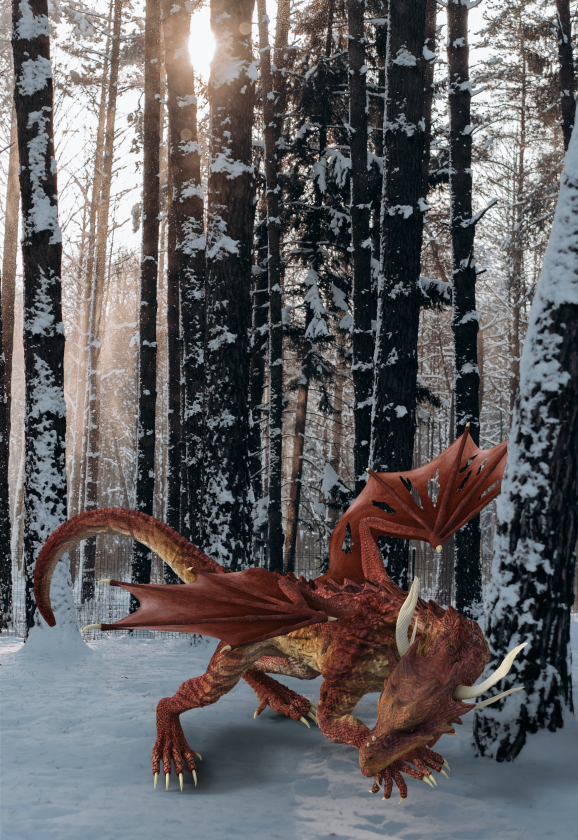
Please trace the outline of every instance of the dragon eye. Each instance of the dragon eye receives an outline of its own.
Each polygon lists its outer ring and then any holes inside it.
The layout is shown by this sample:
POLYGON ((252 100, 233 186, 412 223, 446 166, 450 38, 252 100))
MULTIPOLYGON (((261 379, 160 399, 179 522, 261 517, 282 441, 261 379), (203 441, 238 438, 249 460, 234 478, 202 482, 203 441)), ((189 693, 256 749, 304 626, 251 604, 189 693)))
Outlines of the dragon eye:
POLYGON ((409 729, 411 730, 406 730, 405 733, 406 734, 412 733, 416 731, 415 729, 409 729))

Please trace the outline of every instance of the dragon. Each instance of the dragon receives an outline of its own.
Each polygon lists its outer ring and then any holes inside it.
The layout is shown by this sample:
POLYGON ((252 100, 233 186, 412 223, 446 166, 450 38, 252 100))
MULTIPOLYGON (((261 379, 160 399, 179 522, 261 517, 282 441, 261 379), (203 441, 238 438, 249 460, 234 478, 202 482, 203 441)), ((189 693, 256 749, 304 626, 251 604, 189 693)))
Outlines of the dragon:
POLYGON ((466 713, 494 702, 519 688, 512 689, 480 702, 467 702, 487 691, 506 675, 523 644, 511 651, 497 670, 481 684, 475 685, 489 659, 489 647, 478 624, 453 610, 419 598, 419 579, 415 577, 408 593, 389 578, 375 537, 382 534, 424 540, 440 551, 443 543, 499 493, 507 452, 505 443, 487 450, 477 448, 467 430, 426 467, 399 473, 370 472, 367 484, 335 528, 329 542, 329 571, 313 581, 256 567, 234 572, 221 566, 164 523, 143 513, 114 508, 87 511, 64 523, 50 535, 37 558, 34 587, 38 609, 49 626, 56 625, 50 602, 50 583, 57 561, 70 546, 95 534, 110 532, 130 536, 158 554, 179 576, 185 585, 136 584, 104 579, 106 583, 126 589, 140 602, 136 612, 112 624, 89 625, 103 630, 141 628, 203 634, 220 640, 204 674, 185 681, 173 696, 160 699, 156 713, 157 735, 151 758, 155 789, 162 764, 168 789, 173 764, 182 790, 185 765, 197 785, 197 763, 202 756, 186 742, 179 715, 216 702, 243 678, 258 695, 257 718, 267 707, 296 721, 316 723, 326 738, 358 749, 361 774, 373 780, 371 791, 389 799, 395 782, 403 803, 409 792, 403 775, 435 786, 432 770, 447 775, 448 762, 433 748, 443 734, 457 735, 454 727, 466 713), (322 676, 318 705, 272 678, 273 673, 309 680, 322 676), (358 701, 368 692, 380 692, 377 721, 372 730, 353 714, 358 701))

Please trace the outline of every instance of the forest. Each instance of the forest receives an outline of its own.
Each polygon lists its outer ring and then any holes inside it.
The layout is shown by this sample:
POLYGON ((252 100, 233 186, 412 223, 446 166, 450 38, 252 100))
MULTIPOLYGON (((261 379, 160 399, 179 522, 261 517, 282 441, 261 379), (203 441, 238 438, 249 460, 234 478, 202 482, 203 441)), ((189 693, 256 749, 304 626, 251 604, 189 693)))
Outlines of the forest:
MULTIPOLYGON (((578 141, 575 135, 577 5, 567 0, 214 0, 3 0, 0 6, 0 203, 1 293, 0 428, 0 632, 23 638, 41 624, 32 589, 37 552, 57 525, 84 512, 114 506, 158 517, 232 572, 254 567, 313 578, 328 571, 328 541, 337 522, 366 484, 368 470, 397 473, 427 465, 467 430, 484 451, 509 439, 509 457, 501 495, 437 551, 421 541, 380 537, 379 544, 389 576, 406 591, 419 574, 423 593, 486 627, 493 668, 520 639, 532 639, 535 651, 519 658, 506 687, 525 682, 524 703, 506 723, 503 702, 474 720, 477 753, 511 761, 537 729, 558 730, 573 711, 570 626, 578 607, 575 579, 578 501, 578 141)), ((96 585, 100 577, 173 584, 180 581, 158 556, 128 537, 100 535, 71 550, 63 579, 86 623, 113 608, 96 585)))

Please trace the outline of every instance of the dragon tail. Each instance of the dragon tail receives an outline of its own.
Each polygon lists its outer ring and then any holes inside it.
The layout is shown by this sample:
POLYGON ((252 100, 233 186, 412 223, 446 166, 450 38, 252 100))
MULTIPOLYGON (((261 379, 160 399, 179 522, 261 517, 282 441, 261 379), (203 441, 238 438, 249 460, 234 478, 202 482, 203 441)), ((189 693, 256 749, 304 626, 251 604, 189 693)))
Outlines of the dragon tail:
POLYGON ((101 533, 112 533, 127 536, 143 544, 160 556, 185 583, 195 581, 195 571, 223 574, 227 570, 198 549, 190 542, 160 520, 140 512, 116 508, 106 508, 81 513, 59 526, 49 537, 41 550, 36 562, 34 578, 34 592, 37 605, 42 616, 51 627, 56 624, 50 601, 50 588, 52 576, 58 561, 67 550, 81 541, 101 533))

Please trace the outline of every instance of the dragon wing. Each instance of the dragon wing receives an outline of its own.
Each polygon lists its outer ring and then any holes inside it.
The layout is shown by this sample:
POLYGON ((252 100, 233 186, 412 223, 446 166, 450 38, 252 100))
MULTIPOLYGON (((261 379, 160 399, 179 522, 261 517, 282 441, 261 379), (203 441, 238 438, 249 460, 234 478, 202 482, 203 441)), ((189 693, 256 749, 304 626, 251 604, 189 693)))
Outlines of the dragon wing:
POLYGON ((474 517, 499 494, 507 455, 507 442, 502 443, 490 449, 482 450, 473 442, 466 427, 463 434, 441 454, 421 468, 398 473, 374 472, 370 470, 367 484, 337 524, 329 541, 329 570, 319 581, 333 580, 341 584, 346 578, 361 584, 365 579, 362 564, 359 524, 364 518, 379 519, 384 524, 375 530, 380 535, 427 541, 434 549, 442 545, 463 525, 474 517))
POLYGON ((136 612, 112 624, 100 624, 101 630, 143 629, 200 634, 223 640, 233 648, 245 644, 264 640, 289 633, 300 628, 329 620, 328 614, 308 604, 294 584, 263 569, 255 568, 223 575, 201 572, 194 572, 195 582, 182 585, 133 584, 110 580, 111 585, 122 587, 138 599, 140 605, 136 612))

